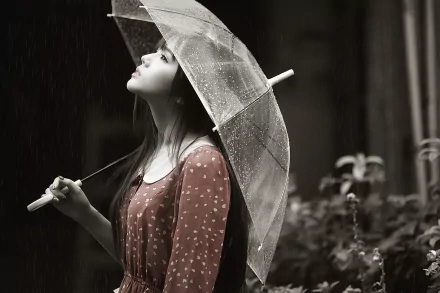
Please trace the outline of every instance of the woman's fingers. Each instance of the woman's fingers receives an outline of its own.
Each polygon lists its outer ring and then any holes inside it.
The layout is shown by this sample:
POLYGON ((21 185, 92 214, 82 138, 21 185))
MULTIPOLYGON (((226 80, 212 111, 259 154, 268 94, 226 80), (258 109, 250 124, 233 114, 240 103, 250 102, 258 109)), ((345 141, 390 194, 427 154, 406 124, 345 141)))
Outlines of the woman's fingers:
POLYGON ((52 190, 57 189, 63 193, 65 194, 69 192, 70 190, 75 191, 81 190, 80 189, 78 185, 77 185, 71 180, 67 178, 61 177, 63 176, 59 176, 55 178, 51 188, 52 190))
POLYGON ((51 190, 48 188, 45 190, 46 194, 51 194, 58 198, 61 198, 66 199, 66 196, 61 192, 57 190, 51 190))
POLYGON ((52 185, 51 186, 51 190, 58 190, 65 194, 69 192, 68 184, 68 180, 61 176, 59 176, 55 178, 52 185))
MULTIPOLYGON (((59 202, 59 199, 55 196, 52 194, 51 195, 53 196, 53 200, 51 201, 59 202)), ((47 192, 46 194, 41 195, 41 198, 46 196, 47 194, 48 196, 47 192)))
POLYGON ((65 195, 60 193, 60 192, 55 190, 53 191, 48 188, 45 190, 46 194, 44 195, 42 195, 42 197, 46 195, 51 195, 53 196, 53 200, 51 201, 58 203, 60 201, 58 197, 65 199, 66 199, 66 197, 65 195))
POLYGON ((60 178, 59 176, 55 178, 53 182, 52 187, 51 189, 55 189, 60 188, 60 189, 66 185, 60 186, 60 178))
MULTIPOLYGON (((70 189, 67 187, 63 187, 65 188, 59 189, 53 188, 53 184, 52 186, 51 184, 50 189, 53 193, 54 192, 56 191, 65 195, 65 194, 69 193, 70 189)), ((59 186, 60 188, 60 185, 59 186)))

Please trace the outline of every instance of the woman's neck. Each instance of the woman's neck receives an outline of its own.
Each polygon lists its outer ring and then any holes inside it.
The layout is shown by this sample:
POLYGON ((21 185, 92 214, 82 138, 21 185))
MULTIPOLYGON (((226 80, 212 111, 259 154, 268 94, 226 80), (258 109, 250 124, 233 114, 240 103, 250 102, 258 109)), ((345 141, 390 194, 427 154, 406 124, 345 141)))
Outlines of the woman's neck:
MULTIPOLYGON (((190 131, 185 134, 185 135, 182 142, 182 146, 181 150, 193 141, 201 137, 206 136, 203 134, 191 131, 190 131)), ((172 152, 172 148, 178 137, 174 136, 167 142, 169 143, 163 143, 161 144, 159 143, 157 148, 158 152, 164 152, 166 151, 170 153, 172 152)))

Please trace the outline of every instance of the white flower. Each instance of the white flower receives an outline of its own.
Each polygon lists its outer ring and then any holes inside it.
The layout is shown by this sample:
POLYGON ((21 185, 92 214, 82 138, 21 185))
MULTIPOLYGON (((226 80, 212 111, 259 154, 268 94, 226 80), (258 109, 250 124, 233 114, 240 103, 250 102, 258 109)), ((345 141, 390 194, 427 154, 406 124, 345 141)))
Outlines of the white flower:
POLYGON ((353 193, 349 193, 347 196, 347 201, 354 201, 356 199, 356 195, 353 193))
POLYGON ((430 250, 427 255, 428 262, 429 261, 433 261, 435 260, 437 256, 437 252, 434 250, 430 250))

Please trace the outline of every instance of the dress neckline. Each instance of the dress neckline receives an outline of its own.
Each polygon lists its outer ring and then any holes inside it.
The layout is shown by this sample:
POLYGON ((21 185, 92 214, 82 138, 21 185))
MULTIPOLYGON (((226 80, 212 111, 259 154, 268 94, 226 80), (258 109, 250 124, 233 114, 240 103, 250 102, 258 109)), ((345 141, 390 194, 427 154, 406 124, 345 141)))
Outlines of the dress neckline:
POLYGON ((141 185, 142 184, 149 186, 153 185, 169 176, 171 174, 175 171, 177 167, 181 167, 179 166, 186 161, 189 157, 190 156, 197 150, 204 147, 214 148, 217 149, 217 147, 216 146, 208 145, 201 145, 203 146, 199 146, 194 149, 189 153, 179 162, 177 166, 176 166, 168 173, 166 175, 159 179, 155 181, 150 183, 146 182, 143 178, 144 177, 142 174, 138 175, 138 180, 140 180, 142 181, 141 185))

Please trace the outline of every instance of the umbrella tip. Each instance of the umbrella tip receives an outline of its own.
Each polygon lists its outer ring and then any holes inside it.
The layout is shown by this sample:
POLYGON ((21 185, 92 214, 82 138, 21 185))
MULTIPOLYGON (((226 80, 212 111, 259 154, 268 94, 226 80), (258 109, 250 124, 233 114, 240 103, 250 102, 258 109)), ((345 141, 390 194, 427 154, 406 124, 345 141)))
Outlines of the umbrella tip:
POLYGON ((289 70, 284 72, 268 80, 269 85, 272 87, 276 84, 293 75, 294 75, 294 71, 291 69, 289 70))

